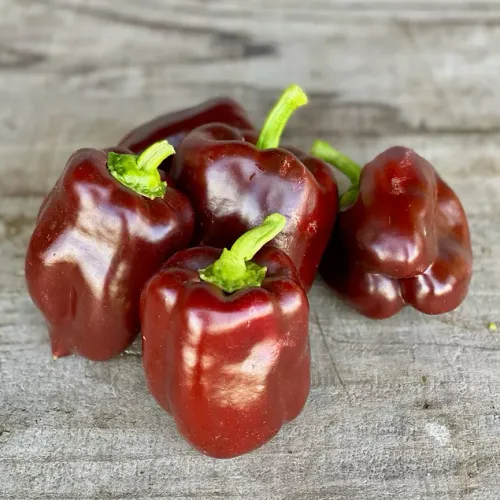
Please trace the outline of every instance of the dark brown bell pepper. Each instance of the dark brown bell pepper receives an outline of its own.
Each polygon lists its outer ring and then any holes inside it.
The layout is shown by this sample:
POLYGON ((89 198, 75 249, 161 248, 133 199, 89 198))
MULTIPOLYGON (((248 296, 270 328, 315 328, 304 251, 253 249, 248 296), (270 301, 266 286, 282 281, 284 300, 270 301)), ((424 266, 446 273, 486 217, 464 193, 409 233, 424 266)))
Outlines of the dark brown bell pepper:
POLYGON ((229 458, 252 451, 270 440, 284 424, 298 416, 307 399, 310 385, 310 360, 308 334, 308 301, 291 260, 280 250, 266 246, 254 257, 254 253, 285 224, 284 218, 274 213, 260 226, 243 235, 228 251, 205 246, 178 251, 147 284, 141 297, 141 320, 143 343, 143 361, 148 387, 159 404, 172 415, 179 431, 190 444, 205 454, 220 458, 229 458))
MULTIPOLYGON (((127 148, 138 155, 145 149, 160 140, 166 140, 176 149, 187 134, 197 127, 211 123, 223 123, 241 130, 253 130, 254 128, 243 107, 233 99, 220 97, 208 100, 198 105, 162 115, 140 125, 129 133, 119 142, 119 146, 127 148)), ((167 157, 160 168, 166 171, 170 168, 173 157, 167 157)))
POLYGON ((29 292, 34 302, 43 314, 48 325, 53 355, 59 357, 75 353, 93 360, 106 360, 121 353, 132 342, 139 330, 139 297, 144 284, 169 256, 188 245, 193 235, 194 215, 188 197, 162 182, 157 166, 175 150, 164 140, 150 147, 139 158, 126 150, 113 151, 90 149, 80 149, 71 156, 60 178, 42 205, 27 252, 25 272, 29 292))
POLYGON ((180 189, 189 196, 196 213, 195 242, 220 248, 230 245, 239 235, 262 222, 268 214, 275 212, 285 215, 287 221, 286 228, 269 244, 284 251, 292 260, 298 271, 301 283, 306 290, 311 288, 321 258, 332 230, 337 211, 338 202, 337 186, 328 164, 321 160, 295 150, 279 148, 280 138, 286 123, 295 109, 307 102, 307 97, 298 86, 292 85, 284 93, 270 113, 254 146, 255 132, 246 133, 223 124, 210 124, 196 129, 186 136, 179 147, 170 173, 180 189))
POLYGON ((426 314, 441 314, 455 309, 466 297, 472 274, 472 250, 466 214, 457 196, 437 173, 431 164, 412 150, 402 147, 392 147, 380 154, 361 169, 355 162, 320 140, 313 145, 312 153, 328 161, 351 179, 352 186, 341 198, 341 208, 332 238, 323 257, 320 269, 321 275, 334 291, 362 314, 372 318, 386 318, 396 313, 407 304, 426 314))

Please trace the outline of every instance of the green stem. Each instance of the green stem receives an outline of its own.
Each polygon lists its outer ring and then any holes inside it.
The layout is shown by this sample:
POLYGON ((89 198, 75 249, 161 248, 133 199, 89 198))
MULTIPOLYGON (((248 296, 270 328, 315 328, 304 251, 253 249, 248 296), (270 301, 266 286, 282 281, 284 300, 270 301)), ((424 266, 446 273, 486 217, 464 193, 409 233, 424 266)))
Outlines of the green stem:
POLYGON ((297 85, 293 84, 286 89, 269 113, 261 130, 256 146, 259 149, 263 149, 278 148, 281 136, 286 124, 295 110, 303 105, 307 104, 308 100, 307 96, 301 88, 297 85))
POLYGON ((123 154, 112 152, 108 153, 107 162, 107 167, 111 175, 122 184, 132 190, 141 195, 151 199, 164 196, 166 189, 166 182, 162 181, 158 168, 163 161, 169 156, 175 153, 174 148, 165 140, 153 144, 145 150, 139 155, 127 154, 123 154))
POLYGON ((346 155, 337 150, 324 141, 315 140, 310 151, 312 155, 317 157, 332 165, 347 177, 348 177, 352 184, 359 185, 359 180, 362 168, 362 167, 346 155))
POLYGON ((316 140, 313 144, 310 152, 314 156, 319 158, 333 166, 347 177, 351 182, 349 189, 340 196, 340 208, 345 208, 351 205, 355 202, 359 192, 359 184, 362 167, 346 155, 337 150, 324 141, 316 140))
POLYGON ((354 185, 356 186, 352 186, 340 196, 339 201, 339 205, 341 209, 348 207, 355 203, 356 200, 358 196, 359 190, 359 185, 354 185))
POLYGON ((206 268, 198 271, 200 277, 203 281, 214 284, 226 292, 231 293, 240 289, 254 286, 260 287, 268 269, 250 261, 263 246, 274 238, 286 225, 286 218, 277 212, 265 218, 262 224, 243 234, 233 245, 230 250, 224 249, 219 259, 206 268))

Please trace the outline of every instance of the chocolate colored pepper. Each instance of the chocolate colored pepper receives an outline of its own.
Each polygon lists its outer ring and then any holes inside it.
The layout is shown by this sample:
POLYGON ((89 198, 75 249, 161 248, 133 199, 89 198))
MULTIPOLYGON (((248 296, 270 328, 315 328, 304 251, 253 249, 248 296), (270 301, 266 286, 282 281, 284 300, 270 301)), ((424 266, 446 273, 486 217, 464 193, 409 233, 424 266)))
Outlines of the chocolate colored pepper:
POLYGON ((240 237, 229 251, 208 247, 193 248, 177 252, 146 285, 141 298, 141 323, 143 339, 143 362, 149 390, 163 409, 171 414, 180 433, 193 446, 205 454, 220 458, 229 458, 252 451, 270 440, 285 422, 292 420, 300 413, 307 399, 310 385, 310 360, 308 336, 308 301, 292 262, 281 250, 266 246, 253 258, 254 254, 284 226, 286 220, 277 213, 266 218, 263 224, 240 237))
POLYGON ((93 360, 106 360, 121 353, 133 340, 139 329, 139 297, 144 284, 169 256, 188 245, 192 237, 194 222, 193 210, 185 195, 169 187, 162 180, 156 166, 175 150, 164 140, 151 146, 138 157, 125 150, 112 151, 89 149, 81 149, 71 156, 60 178, 42 205, 27 252, 25 272, 30 295, 44 316, 48 325, 53 355, 59 357, 76 353, 93 360))
POLYGON ((458 197, 439 176, 430 163, 411 150, 403 147, 391 147, 362 168, 350 159, 321 141, 316 141, 312 149, 313 154, 329 162, 350 178, 352 186, 341 198, 341 208, 333 235, 321 263, 320 274, 336 293, 362 314, 377 319, 392 316, 407 303, 425 314, 440 314, 455 309, 466 297, 472 273, 472 253, 467 218, 458 197))
MULTIPOLYGON (((176 149, 187 134, 197 127, 214 122, 223 123, 242 130, 253 130, 254 128, 242 106, 232 99, 228 98, 216 98, 204 102, 196 106, 158 116, 152 120, 141 125, 131 131, 120 141, 119 146, 130 149, 134 153, 139 154, 145 149, 157 141, 166 140, 176 149)), ((173 157, 168 157, 160 167, 168 172, 173 157)))
POLYGON ((170 173, 180 189, 188 195, 192 202, 196 215, 195 241, 220 248, 230 245, 240 234, 261 223, 266 216, 274 212, 283 214, 287 219, 286 228, 270 244, 282 250, 290 257, 297 269, 301 283, 307 291, 311 287, 322 255, 332 230, 337 210, 337 186, 327 163, 297 151, 278 148, 281 135, 287 121, 295 109, 307 103, 307 97, 298 86, 292 85, 284 93, 267 118, 256 144, 252 144, 255 134, 243 132, 223 124, 211 124, 196 129, 186 136, 179 147, 170 173))

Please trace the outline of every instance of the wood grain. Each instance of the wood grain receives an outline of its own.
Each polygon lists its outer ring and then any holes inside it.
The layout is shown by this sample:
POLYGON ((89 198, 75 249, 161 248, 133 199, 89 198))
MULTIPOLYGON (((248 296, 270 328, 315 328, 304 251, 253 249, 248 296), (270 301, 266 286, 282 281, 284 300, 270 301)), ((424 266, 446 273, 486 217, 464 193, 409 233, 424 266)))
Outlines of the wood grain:
POLYGON ((163 0, 46 0, 5 0, 0 3, 0 415, 0 499, 252 498, 257 499, 500 499, 500 336, 485 327, 491 321, 500 321, 500 50, 500 1, 332 0, 163 0), (433 319, 408 310, 382 323, 362 319, 333 298, 320 279, 312 289, 310 326, 313 361, 313 388, 306 410, 270 443, 255 453, 229 461, 215 461, 195 453, 177 436, 171 419, 157 407, 145 389, 139 345, 110 363, 98 364, 75 358, 51 360, 44 323, 27 295, 23 275, 24 253, 42 197, 57 178, 69 154, 78 147, 112 145, 129 129, 152 116, 218 95, 230 95, 242 101, 258 124, 280 90, 291 82, 301 83, 311 96, 311 104, 294 117, 286 133, 289 140, 306 149, 317 136, 331 141, 362 162, 393 143, 412 146, 436 165, 461 198, 469 216, 474 242, 475 272, 469 298, 457 311, 433 319))

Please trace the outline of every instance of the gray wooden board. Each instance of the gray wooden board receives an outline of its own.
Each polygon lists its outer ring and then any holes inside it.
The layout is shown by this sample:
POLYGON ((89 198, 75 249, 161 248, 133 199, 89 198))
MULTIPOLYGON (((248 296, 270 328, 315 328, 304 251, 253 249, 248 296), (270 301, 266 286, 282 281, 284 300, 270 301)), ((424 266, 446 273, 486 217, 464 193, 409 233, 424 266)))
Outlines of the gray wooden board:
POLYGON ((500 499, 500 334, 487 330, 488 321, 500 321, 500 1, 419 0, 204 0, 0 0, 0 498, 92 498, 421 499, 500 499), (305 149, 315 137, 325 138, 363 162, 390 144, 406 144, 430 159, 461 197, 470 218, 475 259, 474 276, 468 300, 454 313, 428 318, 408 309, 383 323, 363 319, 338 302, 319 279, 311 293, 312 391, 306 408, 298 419, 285 427, 272 442, 250 455, 219 462, 196 453, 176 433, 171 418, 159 409, 146 391, 138 346, 112 362, 97 364, 73 357, 52 361, 43 321, 27 296, 23 275, 24 254, 38 206, 72 150, 82 146, 104 146, 114 143, 132 126, 159 113, 195 103, 212 96, 226 94, 242 100, 258 123, 281 89, 293 81, 302 84, 311 95, 311 104, 292 119, 286 138, 305 149))

